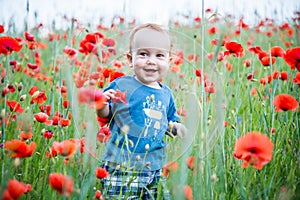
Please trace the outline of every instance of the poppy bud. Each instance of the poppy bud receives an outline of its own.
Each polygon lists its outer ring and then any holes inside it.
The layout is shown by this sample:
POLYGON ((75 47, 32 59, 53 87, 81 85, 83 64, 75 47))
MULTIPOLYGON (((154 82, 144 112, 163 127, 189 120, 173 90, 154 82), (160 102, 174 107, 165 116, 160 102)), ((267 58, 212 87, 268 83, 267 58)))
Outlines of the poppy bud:
POLYGON ((17 86, 19 92, 22 90, 23 86, 22 82, 21 84, 20 82, 17 86))
POLYGON ((25 94, 20 96, 20 101, 24 101, 26 99, 27 95, 25 94))

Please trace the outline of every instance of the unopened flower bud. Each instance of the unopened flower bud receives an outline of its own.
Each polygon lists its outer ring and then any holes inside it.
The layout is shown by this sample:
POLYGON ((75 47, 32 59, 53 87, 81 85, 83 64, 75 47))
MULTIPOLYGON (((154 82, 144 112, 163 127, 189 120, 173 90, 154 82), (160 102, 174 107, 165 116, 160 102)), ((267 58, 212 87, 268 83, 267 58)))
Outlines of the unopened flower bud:
POLYGON ((13 163, 15 167, 18 167, 20 164, 20 160, 21 159, 17 158, 15 160, 14 158, 14 163, 13 163))
POLYGON ((2 109, 1 112, 1 118, 4 118, 5 114, 5 109, 2 109))
POLYGON ((134 145, 133 141, 132 140, 128 140, 130 146, 133 147, 134 145))
POLYGON ((20 101, 24 101, 26 99, 27 95, 25 94, 20 96, 20 101))
POLYGON ((21 84, 20 82, 17 86, 18 91, 20 92, 22 90, 23 86, 22 82, 21 84))
POLYGON ((146 144, 145 146, 145 150, 148 151, 150 147, 149 144, 146 144))
POLYGON ((136 157, 136 161, 139 161, 140 160, 140 156, 138 154, 136 157))
POLYGON ((214 183, 217 179, 217 175, 215 173, 211 175, 211 179, 214 183))
POLYGON ((122 134, 126 135, 129 131, 129 126, 128 125, 124 125, 121 129, 122 134))

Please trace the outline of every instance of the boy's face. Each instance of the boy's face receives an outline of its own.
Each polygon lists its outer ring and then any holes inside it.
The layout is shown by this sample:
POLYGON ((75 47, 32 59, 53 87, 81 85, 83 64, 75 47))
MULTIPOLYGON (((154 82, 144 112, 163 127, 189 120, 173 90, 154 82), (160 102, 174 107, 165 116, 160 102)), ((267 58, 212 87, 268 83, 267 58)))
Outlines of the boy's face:
POLYGON ((132 56, 128 56, 129 61, 132 62, 133 69, 137 79, 140 82, 151 87, 157 87, 158 85, 157 81, 159 81, 167 72, 169 68, 170 59, 169 55, 170 51, 170 41, 169 36, 165 33, 160 32, 150 29, 143 29, 136 32, 132 42, 132 56))

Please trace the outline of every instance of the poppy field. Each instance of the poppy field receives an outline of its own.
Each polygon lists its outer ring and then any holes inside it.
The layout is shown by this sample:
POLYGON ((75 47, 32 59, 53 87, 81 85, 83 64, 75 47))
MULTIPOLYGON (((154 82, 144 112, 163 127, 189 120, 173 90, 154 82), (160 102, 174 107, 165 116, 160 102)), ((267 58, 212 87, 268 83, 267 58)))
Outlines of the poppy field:
MULTIPOLYGON (((166 135, 167 148, 169 159, 163 170, 172 199, 300 199, 300 193, 300 38, 300 12, 295 12, 294 17, 279 24, 271 18, 261 19, 258 23, 251 25, 242 19, 235 19, 229 15, 221 17, 208 8, 201 16, 188 17, 189 23, 185 24, 171 20, 168 28, 173 41, 172 58, 169 74, 161 81, 171 88, 177 105, 177 112, 182 122, 187 127, 188 133, 184 138, 166 135)), ((56 29, 55 24, 50 28, 40 23, 33 27, 27 27, 21 32, 15 30, 14 24, 0 25, 0 65, 1 79, 0 120, 1 124, 0 141, 0 195, 2 199, 106 199, 99 181, 110 174, 101 165, 100 155, 105 147, 106 140, 110 140, 109 119, 97 118, 95 108, 101 108, 106 101, 102 94, 103 89, 112 81, 121 76, 132 74, 125 55, 128 49, 128 35, 131 28, 138 24, 135 20, 128 21, 121 16, 114 18, 110 27, 102 24, 92 27, 86 22, 64 16, 61 20, 69 25, 63 29, 56 29)), ((126 91, 117 91, 117 103, 126 103, 126 91)))

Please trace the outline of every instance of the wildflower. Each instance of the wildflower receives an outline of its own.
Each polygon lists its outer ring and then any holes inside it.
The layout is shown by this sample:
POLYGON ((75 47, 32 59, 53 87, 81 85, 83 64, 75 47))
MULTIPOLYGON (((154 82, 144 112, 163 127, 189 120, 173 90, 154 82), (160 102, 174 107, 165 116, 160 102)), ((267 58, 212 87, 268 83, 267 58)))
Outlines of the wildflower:
POLYGON ((126 99, 126 92, 121 92, 121 91, 117 89, 115 94, 115 98, 113 99, 112 100, 113 103, 117 103, 118 102, 126 104, 128 103, 126 99))
POLYGON ((227 51, 224 52, 225 55, 231 55, 231 54, 236 56, 238 57, 242 57, 244 55, 244 51, 242 45, 238 43, 234 42, 226 42, 228 43, 224 43, 226 44, 224 45, 227 50, 227 51))
POLYGON ((97 190, 94 197, 92 198, 94 199, 98 199, 103 200, 103 198, 102 194, 100 190, 97 190))
POLYGON ((14 139, 10 141, 6 141, 4 144, 4 148, 11 152, 10 156, 13 158, 23 158, 32 156, 36 148, 36 144, 35 142, 31 142, 30 145, 27 145, 26 142, 19 140, 14 139))
POLYGON ((7 101, 6 103, 9 107, 11 112, 23 113, 24 109, 21 107, 20 103, 19 103, 14 100, 10 101, 7 101))
POLYGON ((50 186, 61 194, 68 196, 73 192, 73 180, 72 178, 68 176, 64 176, 63 174, 59 173, 51 173, 49 176, 49 182, 50 186))
POLYGON ((193 172, 194 168, 194 163, 195 157, 193 156, 191 156, 187 158, 186 161, 188 168, 192 170, 193 172))
POLYGON ((284 58, 285 62, 289 65, 292 70, 296 69, 295 68, 299 71, 300 71, 300 47, 294 47, 296 48, 292 48, 287 50, 285 55, 284 58))
POLYGON ((80 88, 78 92, 78 99, 79 103, 85 103, 90 105, 91 106, 97 108, 95 109, 100 109, 104 106, 107 101, 106 97, 103 94, 101 90, 98 90, 94 88, 80 88))
POLYGON ((13 51, 17 52, 21 50, 22 48, 22 44, 14 38, 13 38, 9 36, 1 36, 0 39, 0 55, 2 54, 7 55, 12 53, 13 51))
POLYGON ((37 91, 33 93, 32 98, 30 104, 36 103, 38 104, 42 104, 47 100, 47 96, 46 95, 45 90, 40 90, 42 91, 37 91))
POLYGON ((5 190, 2 195, 2 198, 3 200, 8 199, 17 199, 21 197, 22 195, 27 193, 31 191, 32 189, 30 184, 26 184, 17 180, 13 179, 10 179, 7 184, 7 188, 5 190))
POLYGON ((162 171, 164 176, 168 178, 169 178, 170 175, 170 171, 177 171, 178 167, 178 166, 177 162, 169 162, 163 166, 162 171))
POLYGON ((262 65, 265 66, 270 66, 271 62, 272 64, 273 66, 276 61, 276 58, 275 57, 271 57, 271 59, 269 56, 265 56, 260 59, 262 65))
POLYGON ((113 39, 109 38, 104 38, 102 42, 103 45, 108 47, 112 47, 115 46, 115 41, 113 39))
POLYGON ((63 50, 64 53, 68 55, 70 60, 75 59, 77 56, 78 55, 78 51, 75 49, 69 47, 65 47, 63 50))
POLYGON ((46 113, 40 112, 36 114, 34 114, 34 119, 39 122, 41 123, 45 123, 47 125, 52 125, 52 120, 48 120, 48 116, 49 117, 46 113))
POLYGON ((97 139, 98 141, 103 143, 107 142, 110 138, 111 136, 111 132, 109 128, 107 127, 102 127, 97 134, 97 139))
POLYGON ((0 34, 4 32, 5 31, 4 26, 0 24, 0 34))
POLYGON ((193 200, 193 193, 192 195, 193 192, 191 187, 187 185, 185 185, 184 188, 184 192, 185 198, 189 200, 193 200))
POLYGON ((300 88, 300 72, 297 72, 295 78, 293 79, 293 83, 297 84, 300 88))
POLYGON ((233 153, 234 157, 238 159, 242 160, 245 162, 241 165, 244 167, 248 167, 249 164, 253 165, 255 169, 262 169, 264 165, 271 161, 273 149, 273 144, 271 140, 265 135, 261 133, 255 132, 251 132, 239 138, 235 143, 235 149, 233 153))
POLYGON ((298 107, 298 103, 296 99, 292 96, 288 94, 279 94, 274 98, 273 103, 275 107, 275 111, 278 112, 291 110, 295 111, 298 107))
POLYGON ((278 46, 273 46, 270 50, 271 56, 276 57, 284 57, 285 51, 283 50, 284 49, 278 46))
POLYGON ((52 131, 50 130, 46 130, 42 131, 42 132, 45 139, 51 139, 54 135, 52 131))
POLYGON ((79 145, 76 140, 68 139, 70 140, 65 140, 61 142, 54 141, 51 148, 50 152, 46 152, 46 157, 50 158, 55 156, 60 155, 70 158, 71 157, 75 154, 77 149, 79 145))
POLYGON ((102 179, 108 177, 109 175, 109 174, 105 168, 103 168, 97 167, 95 170, 95 174, 98 179, 102 179))

